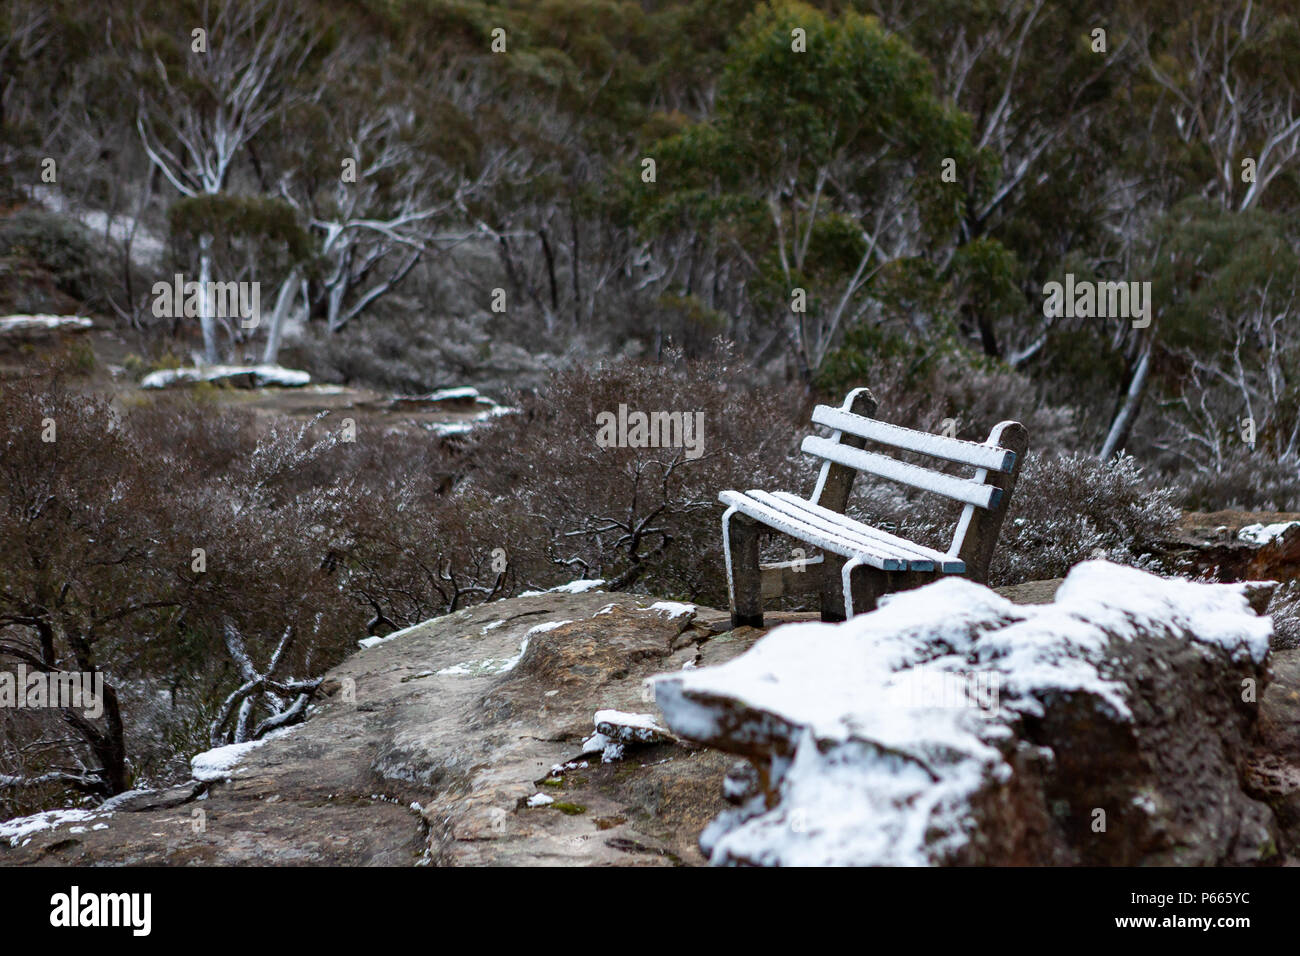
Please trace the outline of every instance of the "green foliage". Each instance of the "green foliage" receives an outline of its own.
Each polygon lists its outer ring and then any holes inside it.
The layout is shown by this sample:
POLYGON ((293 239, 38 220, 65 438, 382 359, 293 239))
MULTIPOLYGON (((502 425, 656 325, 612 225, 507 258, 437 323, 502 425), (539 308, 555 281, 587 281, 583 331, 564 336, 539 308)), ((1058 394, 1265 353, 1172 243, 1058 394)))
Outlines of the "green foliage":
POLYGON ((1172 348, 1186 347, 1211 353, 1231 348, 1230 328, 1220 320, 1258 301, 1266 309, 1289 308, 1300 288, 1300 255, 1296 252, 1294 224, 1279 215, 1255 209, 1233 214, 1196 197, 1180 204, 1155 227, 1155 239, 1159 252, 1153 263, 1152 280, 1156 299, 1164 304, 1161 314, 1161 338, 1172 348))
POLYGON ((312 254, 312 241, 301 225, 293 208, 282 200, 220 193, 179 199, 169 208, 169 222, 173 236, 192 241, 205 234, 225 239, 254 239, 270 243, 282 243, 293 261, 302 261, 312 254))
POLYGON ((831 353, 815 378, 816 387, 828 395, 843 394, 860 384, 878 382, 883 368, 891 367, 901 369, 901 386, 912 389, 935 369, 939 354, 931 345, 882 327, 863 324, 853 328, 845 335, 843 345, 831 353))

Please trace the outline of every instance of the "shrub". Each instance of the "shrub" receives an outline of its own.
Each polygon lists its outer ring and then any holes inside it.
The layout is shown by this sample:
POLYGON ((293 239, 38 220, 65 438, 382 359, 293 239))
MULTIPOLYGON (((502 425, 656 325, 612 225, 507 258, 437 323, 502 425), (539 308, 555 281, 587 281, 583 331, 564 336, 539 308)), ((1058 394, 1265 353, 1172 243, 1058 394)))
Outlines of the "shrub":
POLYGON ((1261 452, 1256 454, 1243 445, 1218 469, 1172 469, 1171 480, 1178 492, 1180 503, 1188 510, 1213 511, 1223 509, 1274 511, 1300 510, 1300 461, 1272 458, 1261 452))
MULTIPOLYGON (((1174 490, 1153 488, 1131 456, 1118 457, 1106 462, 1087 454, 1045 455, 1031 453, 1024 463, 989 571, 989 585, 998 586, 1063 576, 1075 563, 1094 557, 1145 567, 1154 565, 1147 548, 1171 529, 1181 513, 1174 505, 1174 490)), ((895 523, 903 535, 947 551, 961 506, 936 496, 898 491, 898 486, 872 483, 850 511, 873 524, 895 523)))
POLYGON ((1267 611, 1273 622, 1273 636, 1271 642, 1273 649, 1287 649, 1300 648, 1300 580, 1292 579, 1281 583, 1271 598, 1267 611))
POLYGON ((810 469, 797 455, 797 443, 807 420, 807 402, 795 388, 750 387, 752 371, 725 350, 719 358, 688 362, 675 353, 666 365, 626 361, 591 370, 575 369, 554 373, 539 394, 515 396, 521 412, 501 419, 471 451, 471 486, 529 519, 525 538, 513 545, 521 579, 532 587, 582 577, 603 577, 613 589, 633 589, 725 606, 727 600, 717 492, 731 487, 794 486, 810 469), (699 457, 688 457, 685 448, 600 447, 598 415, 618 415, 621 405, 631 412, 683 412, 704 423, 699 457))
POLYGON ((25 747, 33 729, 7 720, 0 730, 0 799, 16 810, 34 795, 49 797, 65 790, 101 797, 165 776, 183 756, 160 746, 165 739, 193 741, 195 726, 206 718, 209 743, 250 739, 301 717, 317 683, 312 677, 342 658, 363 626, 363 610, 347 587, 347 570, 336 557, 345 550, 348 465, 342 456, 333 481, 311 484, 336 445, 332 435, 313 436, 313 422, 257 427, 249 416, 176 400, 120 419, 105 402, 70 391, 55 377, 0 383, 0 565, 5 568, 5 587, 0 590, 0 665, 103 674, 104 716, 95 721, 67 711, 44 714, 51 726, 66 725, 47 749, 25 747), (171 707, 159 706, 157 690, 171 690, 171 707))

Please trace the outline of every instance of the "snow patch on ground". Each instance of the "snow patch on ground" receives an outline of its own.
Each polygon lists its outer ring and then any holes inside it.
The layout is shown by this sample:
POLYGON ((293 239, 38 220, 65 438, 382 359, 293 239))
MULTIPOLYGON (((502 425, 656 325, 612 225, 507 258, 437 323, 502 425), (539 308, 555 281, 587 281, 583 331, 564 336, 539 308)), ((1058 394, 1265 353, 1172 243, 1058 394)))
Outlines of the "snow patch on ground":
POLYGON ((388 634, 383 636, 374 636, 365 638, 358 641, 359 646, 363 648, 372 648, 383 644, 406 635, 437 619, 435 618, 388 634))
POLYGON ((456 400, 478 399, 481 395, 476 388, 467 386, 442 389, 435 391, 426 396, 425 401, 436 402, 456 400))
POLYGON ((29 315, 13 315, 0 317, 0 335, 38 330, 76 329, 81 330, 93 328, 93 321, 89 318, 78 316, 63 316, 48 314, 31 314, 29 315))
MULTIPOLYGON (((16 846, 25 838, 29 839, 38 832, 68 823, 83 823, 103 817, 111 817, 112 813, 76 808, 49 810, 0 822, 0 839, 8 839, 11 846, 16 846)), ((106 826, 100 823, 96 829, 106 826)))
POLYGON ((572 622, 568 620, 561 620, 536 625, 527 631, 520 645, 519 652, 510 658, 491 658, 475 661, 462 662, 437 671, 439 676, 492 676, 506 673, 513 669, 523 658, 532 635, 549 631, 572 622))
POLYGON ((208 782, 227 779, 241 760, 251 751, 264 745, 265 737, 263 739, 228 745, 200 753, 191 758, 192 773, 196 780, 208 782))
POLYGON ((605 579, 582 579, 542 591, 530 591, 522 592, 518 597, 527 597, 538 596, 548 593, 565 593, 576 594, 596 590, 606 583, 605 579))
POLYGON ((663 612, 670 618, 693 613, 697 610, 697 606, 689 603, 665 601, 660 601, 651 605, 649 609, 653 611, 663 612))
POLYGON ((293 726, 272 731, 260 739, 218 747, 198 754, 191 758, 191 766, 194 779, 204 782, 218 781, 230 778, 241 761, 247 754, 273 740, 293 732, 297 728, 293 726))
POLYGON ((471 432, 475 428, 475 423, 469 422, 456 422, 452 423, 435 423, 430 425, 428 429, 438 436, 446 436, 464 434, 471 432))

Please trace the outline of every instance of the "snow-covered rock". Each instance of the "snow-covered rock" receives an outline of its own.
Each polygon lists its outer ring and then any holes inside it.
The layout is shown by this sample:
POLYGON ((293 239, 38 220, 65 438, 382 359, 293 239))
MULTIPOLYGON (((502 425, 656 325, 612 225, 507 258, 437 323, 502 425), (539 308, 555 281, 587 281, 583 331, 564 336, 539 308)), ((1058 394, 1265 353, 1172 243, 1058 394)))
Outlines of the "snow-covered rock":
POLYGON ((1258 545, 1265 545, 1280 537, 1294 527, 1300 527, 1300 522, 1292 521, 1269 524, 1254 524, 1243 527, 1238 531, 1238 538, 1243 541, 1258 545))
POLYGON ((30 315, 13 315, 0 317, 0 336, 38 334, 56 331, 85 331, 93 328, 93 321, 89 318, 78 316, 65 316, 46 314, 32 314, 30 315))
POLYGON ((98 811, 76 808, 43 811, 27 816, 0 821, 0 840, 8 840, 11 846, 17 846, 35 834, 64 824, 86 822, 108 817, 113 814, 98 811))
POLYGON ((140 382, 142 388, 156 389, 201 382, 222 382, 240 387, 300 387, 309 384, 311 380, 308 372, 267 364, 252 365, 218 365, 159 370, 148 374, 140 382))
POLYGON ((1271 811, 1242 792, 1237 767, 1255 732, 1255 693, 1264 685, 1271 623, 1250 610, 1246 585, 1213 585, 1166 578, 1095 560, 1074 567, 1050 605, 1019 606, 972 582, 954 577, 895 596, 877 611, 840 624, 802 623, 776 628, 743 655, 720 665, 665 674, 656 679, 656 701, 673 733, 751 759, 765 784, 707 826, 700 843, 713 862, 777 865, 1059 863, 1119 864, 1256 862, 1272 852, 1271 811))
POLYGON ((624 743, 651 744, 669 742, 674 739, 670 733, 658 723, 653 714, 633 713, 610 709, 596 711, 594 719, 596 729, 598 733, 610 739, 624 743))

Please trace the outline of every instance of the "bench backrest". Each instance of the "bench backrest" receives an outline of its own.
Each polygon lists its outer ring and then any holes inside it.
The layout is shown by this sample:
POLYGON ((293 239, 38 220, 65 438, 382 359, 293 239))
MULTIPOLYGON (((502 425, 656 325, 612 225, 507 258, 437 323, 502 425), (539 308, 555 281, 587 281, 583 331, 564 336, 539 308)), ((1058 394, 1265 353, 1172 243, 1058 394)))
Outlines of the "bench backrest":
POLYGON ((1025 428, 1017 422, 1001 422, 982 444, 899 427, 871 418, 878 404, 868 389, 860 388, 850 392, 840 408, 818 405, 811 416, 814 423, 833 429, 830 439, 810 435, 802 444, 803 451, 824 461, 811 501, 843 514, 856 472, 865 472, 965 503, 948 553, 966 562, 968 576, 983 582, 1028 442, 1025 428), (867 441, 976 468, 973 477, 962 478, 900 461, 887 455, 865 450, 867 441))

